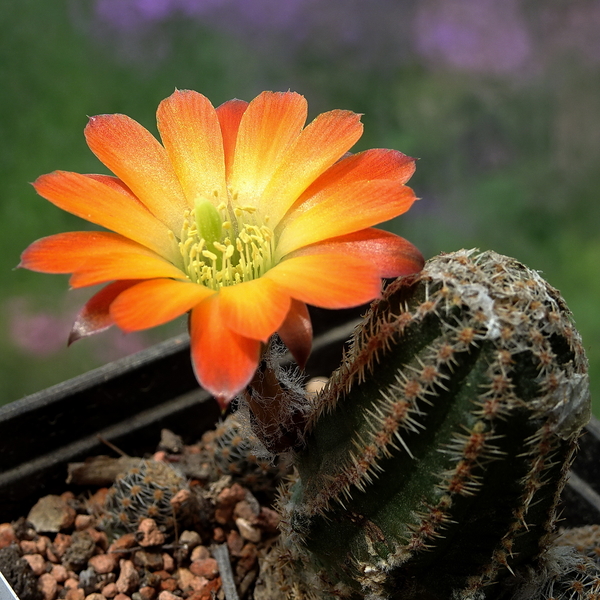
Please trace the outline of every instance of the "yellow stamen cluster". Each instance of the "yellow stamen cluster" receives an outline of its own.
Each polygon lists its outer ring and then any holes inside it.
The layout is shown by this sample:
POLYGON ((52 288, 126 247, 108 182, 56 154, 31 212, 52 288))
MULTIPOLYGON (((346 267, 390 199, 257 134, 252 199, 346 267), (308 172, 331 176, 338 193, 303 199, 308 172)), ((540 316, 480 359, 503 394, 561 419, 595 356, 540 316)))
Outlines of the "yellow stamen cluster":
POLYGON ((262 222, 257 213, 255 207, 249 206, 232 207, 222 203, 214 209, 220 215, 222 226, 221 240, 206 240, 199 232, 197 221, 196 209, 186 212, 179 243, 179 249, 183 258, 185 272, 192 282, 204 285, 214 290, 259 278, 274 265, 273 260, 275 249, 275 237, 272 229, 262 222))

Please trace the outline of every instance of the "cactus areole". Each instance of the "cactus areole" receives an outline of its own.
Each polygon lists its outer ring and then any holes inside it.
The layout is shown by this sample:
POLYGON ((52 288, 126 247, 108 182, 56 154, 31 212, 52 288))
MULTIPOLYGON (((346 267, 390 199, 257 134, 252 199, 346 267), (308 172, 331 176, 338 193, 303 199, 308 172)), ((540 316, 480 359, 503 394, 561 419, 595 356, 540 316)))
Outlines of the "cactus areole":
POLYGON ((559 293, 533 271, 514 260, 492 252, 462 251, 432 258, 420 274, 395 280, 373 306, 352 340, 341 367, 334 373, 308 426, 307 442, 297 461, 299 477, 281 497, 287 556, 300 566, 305 598, 412 598, 435 599, 496 597, 503 586, 493 584, 533 561, 549 541, 557 520, 557 506, 580 431, 591 414, 586 357, 569 311, 559 293))

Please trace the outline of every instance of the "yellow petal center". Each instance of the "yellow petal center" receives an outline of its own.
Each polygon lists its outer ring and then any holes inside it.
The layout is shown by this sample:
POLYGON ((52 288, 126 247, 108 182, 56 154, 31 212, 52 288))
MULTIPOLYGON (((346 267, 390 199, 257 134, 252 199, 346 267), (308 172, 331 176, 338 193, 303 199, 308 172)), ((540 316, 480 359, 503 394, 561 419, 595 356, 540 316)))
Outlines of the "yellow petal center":
POLYGON ((186 211, 179 244, 186 274, 191 281, 216 290, 224 286, 229 286, 259 278, 274 266, 275 238, 273 230, 265 224, 252 206, 239 206, 235 207, 222 203, 217 206, 200 203, 192 211, 186 211))

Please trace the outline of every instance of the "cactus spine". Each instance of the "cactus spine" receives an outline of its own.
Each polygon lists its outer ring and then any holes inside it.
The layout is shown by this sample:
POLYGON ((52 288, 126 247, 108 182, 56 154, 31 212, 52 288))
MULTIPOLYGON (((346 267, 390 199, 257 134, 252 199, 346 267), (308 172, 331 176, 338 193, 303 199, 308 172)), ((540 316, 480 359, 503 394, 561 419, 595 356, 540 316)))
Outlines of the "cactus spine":
POLYGON ((306 447, 297 456, 298 479, 280 497, 283 519, 284 556, 297 566, 296 597, 397 598, 408 599, 493 598, 502 587, 489 585, 532 560, 548 543, 557 519, 556 508, 580 430, 589 417, 590 403, 584 351, 564 301, 538 274, 515 261, 492 252, 462 251, 433 258, 419 275, 396 280, 374 304, 354 336, 341 367, 333 375, 309 421, 306 447))

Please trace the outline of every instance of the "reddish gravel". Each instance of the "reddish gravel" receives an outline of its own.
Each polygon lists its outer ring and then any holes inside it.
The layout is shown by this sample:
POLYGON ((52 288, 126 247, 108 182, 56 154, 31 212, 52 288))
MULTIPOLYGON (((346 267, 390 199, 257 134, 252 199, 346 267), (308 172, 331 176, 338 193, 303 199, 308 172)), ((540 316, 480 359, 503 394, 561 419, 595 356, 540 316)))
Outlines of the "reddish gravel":
MULTIPOLYGON (((236 587, 240 600, 250 598, 258 573, 258 557, 271 547, 277 536, 278 515, 268 504, 273 499, 274 489, 270 495, 262 488, 256 497, 248 488, 233 482, 230 476, 222 476, 216 481, 187 478, 189 486, 175 494, 171 501, 174 511, 187 506, 187 517, 179 523, 177 531, 169 530, 151 518, 141 519, 135 531, 116 534, 105 528, 107 521, 104 513, 105 499, 110 496, 107 488, 96 489, 78 497, 70 492, 42 498, 27 516, 12 523, 0 523, 0 568, 11 582, 21 600, 224 600, 223 579, 236 587), (223 546, 227 549, 229 561, 223 574, 223 546), (215 544, 221 545, 219 562, 212 550, 215 544)), ((160 458, 176 462, 178 457, 162 452, 160 458)), ((194 447, 190 453, 198 454, 194 447)))

